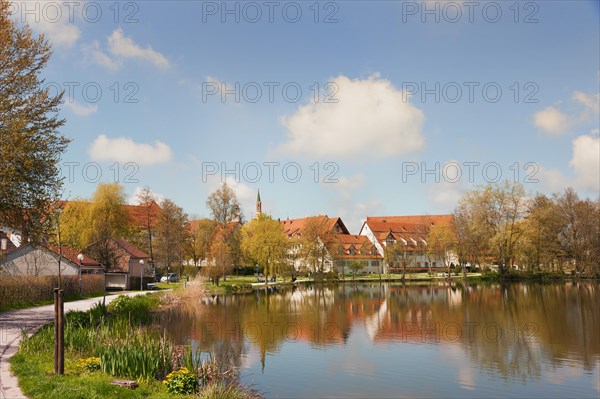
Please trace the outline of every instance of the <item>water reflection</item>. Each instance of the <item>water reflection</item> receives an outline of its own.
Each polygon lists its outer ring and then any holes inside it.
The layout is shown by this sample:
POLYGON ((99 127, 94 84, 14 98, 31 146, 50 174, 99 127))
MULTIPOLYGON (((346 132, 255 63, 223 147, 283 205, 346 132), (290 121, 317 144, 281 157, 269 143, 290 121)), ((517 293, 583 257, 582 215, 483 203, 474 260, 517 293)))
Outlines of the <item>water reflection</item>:
POLYGON ((500 383, 506 395, 525 396, 599 396, 598 371, 600 360, 600 311, 600 288, 594 283, 537 284, 533 283, 494 284, 466 284, 441 282, 423 285, 381 284, 347 284, 336 286, 299 287, 276 290, 260 290, 248 295, 214 297, 182 304, 165 312, 163 324, 178 343, 194 342, 205 351, 211 351, 228 366, 253 375, 252 380, 259 388, 266 388, 270 396, 290 396, 289 387, 302 382, 297 379, 304 375, 316 380, 314 390, 302 386, 297 392, 301 396, 369 396, 396 397, 402 394, 425 396, 465 396, 498 395, 492 388, 500 383), (424 392, 418 382, 444 381, 445 386, 424 392), (339 385, 363 381, 358 390, 344 392, 339 385))

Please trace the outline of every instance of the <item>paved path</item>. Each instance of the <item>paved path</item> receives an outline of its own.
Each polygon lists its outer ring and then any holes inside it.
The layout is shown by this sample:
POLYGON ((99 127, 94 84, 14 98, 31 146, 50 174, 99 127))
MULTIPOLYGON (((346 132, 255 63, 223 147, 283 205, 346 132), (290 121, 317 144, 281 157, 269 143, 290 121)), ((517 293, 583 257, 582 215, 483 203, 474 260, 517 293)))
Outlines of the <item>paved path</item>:
MULTIPOLYGON (((54 304, 39 307, 0 312, 0 399, 17 399, 26 398, 23 394, 18 384, 17 378, 10 373, 10 368, 9 359, 17 352, 21 337, 21 331, 25 330, 30 334, 34 332, 40 327, 48 322, 53 320, 54 316, 54 304)), ((102 301, 102 297, 69 302, 65 302, 64 307, 65 313, 71 310, 79 310, 84 311, 88 309, 97 302, 102 301)), ((107 304, 119 295, 127 295, 132 296, 149 293, 148 291, 115 294, 106 296, 107 304)))

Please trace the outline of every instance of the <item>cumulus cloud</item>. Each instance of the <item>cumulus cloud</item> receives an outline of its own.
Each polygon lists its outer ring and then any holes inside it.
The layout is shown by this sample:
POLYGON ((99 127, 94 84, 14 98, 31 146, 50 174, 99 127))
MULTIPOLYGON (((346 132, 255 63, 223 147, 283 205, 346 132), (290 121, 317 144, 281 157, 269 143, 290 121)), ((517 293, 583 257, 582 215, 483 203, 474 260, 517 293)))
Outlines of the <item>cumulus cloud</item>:
POLYGON ((70 20, 72 14, 66 4, 61 2, 47 1, 38 1, 29 3, 11 3, 8 10, 12 12, 13 19, 26 23, 37 33, 43 33, 52 45, 61 47, 70 48, 75 44, 81 35, 79 27, 70 20))
POLYGON ((164 55, 152 49, 152 47, 143 48, 136 44, 131 37, 126 37, 120 27, 119 29, 114 30, 108 40, 108 45, 110 52, 116 56, 123 58, 134 58, 149 62, 161 68, 167 68, 170 66, 169 62, 164 55))
POLYGON ((76 115, 79 116, 88 116, 97 112, 97 106, 95 105, 90 105, 86 106, 80 104, 75 101, 66 101, 64 104, 66 108, 67 108, 76 115))
POLYGON ((558 192, 562 191, 570 184, 561 170, 557 169, 548 169, 540 165, 539 164, 537 172, 532 178, 538 180, 542 187, 551 192, 558 192))
POLYGON ((98 41, 94 41, 91 45, 84 47, 84 52, 87 56, 87 57, 91 62, 113 71, 118 69, 121 65, 120 61, 112 58, 104 52, 102 50, 98 41))
POLYGON ((345 76, 338 76, 331 82, 337 90, 329 102, 323 101, 323 95, 317 103, 314 98, 307 104, 299 108, 293 115, 282 118, 281 122, 288 131, 288 141, 277 148, 278 152, 308 155, 317 158, 336 158, 387 157, 417 151, 425 146, 422 131, 425 118, 423 112, 411 103, 408 95, 395 88, 389 80, 380 79, 376 74, 366 79, 351 79, 345 76))
POLYGON ((164 55, 148 46, 144 48, 134 42, 132 38, 125 35, 122 28, 118 28, 113 31, 107 40, 107 45, 108 49, 104 50, 99 42, 95 41, 90 45, 86 46, 84 50, 89 61, 106 68, 110 70, 118 70, 126 59, 136 59, 140 61, 144 61, 163 69, 170 67, 170 63, 164 55))
POLYGON ((583 189, 598 192, 600 189, 600 138, 589 135, 581 135, 573 140, 573 156, 570 162, 570 166, 572 167, 575 174, 575 185, 583 189))
POLYGON ((170 160, 173 155, 169 146, 162 142, 156 140, 154 144, 138 143, 127 137, 109 138, 105 134, 100 134, 94 141, 88 150, 89 155, 93 160, 102 161, 135 162, 141 165, 148 165, 164 163, 170 160))
POLYGON ((575 127, 582 124, 588 123, 592 121, 596 121, 600 112, 600 94, 589 94, 579 91, 575 91, 570 99, 584 108, 579 113, 570 115, 564 113, 554 106, 551 106, 537 112, 533 116, 533 124, 541 131, 548 134, 558 136, 575 127))
POLYGON ((426 188, 427 192, 428 200, 438 208, 446 212, 452 211, 457 205, 459 201, 469 189, 465 184, 460 181, 455 182, 455 183, 443 180, 438 183, 433 183, 426 188))
POLYGON ((568 130, 568 117, 563 113, 554 107, 548 107, 543 110, 536 112, 533 118, 534 125, 539 129, 546 133, 553 135, 558 135, 562 134, 568 130))

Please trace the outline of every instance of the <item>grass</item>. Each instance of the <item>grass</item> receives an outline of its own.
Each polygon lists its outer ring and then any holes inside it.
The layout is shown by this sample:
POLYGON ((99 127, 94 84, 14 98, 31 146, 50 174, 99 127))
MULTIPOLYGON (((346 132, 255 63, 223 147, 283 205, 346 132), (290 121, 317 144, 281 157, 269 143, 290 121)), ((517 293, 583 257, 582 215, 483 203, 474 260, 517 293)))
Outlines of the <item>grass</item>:
MULTIPOLYGON (((33 399, 125 398, 182 398, 191 396, 169 394, 161 380, 171 371, 174 364, 190 363, 205 373, 216 368, 214 362, 209 363, 193 362, 192 356, 182 359, 178 358, 173 344, 154 326, 152 314, 161 305, 158 296, 150 294, 131 297, 119 296, 105 308, 99 303, 87 312, 70 312, 66 314, 65 331, 65 376, 53 375, 53 355, 54 327, 52 323, 45 325, 34 335, 23 339, 18 353, 11 358, 11 368, 17 377, 25 394, 33 399), (101 371, 91 372, 81 367, 80 358, 99 357, 101 371), (140 386, 134 390, 115 386, 109 383, 116 378, 136 379, 140 386)), ((236 385, 223 385, 211 393, 209 386, 202 389, 199 398, 245 398, 256 397, 252 391, 236 385)), ((216 379, 215 383, 221 384, 222 380, 216 379)))
MULTIPOLYGON (((36 301, 25 301, 17 303, 6 305, 0 305, 0 312, 8 311, 12 310, 23 309, 48 305, 53 304, 55 300, 51 299, 50 300, 36 301)), ((94 294, 84 295, 73 295, 64 297, 64 302, 69 302, 86 299, 102 297, 104 292, 99 292, 94 294)))

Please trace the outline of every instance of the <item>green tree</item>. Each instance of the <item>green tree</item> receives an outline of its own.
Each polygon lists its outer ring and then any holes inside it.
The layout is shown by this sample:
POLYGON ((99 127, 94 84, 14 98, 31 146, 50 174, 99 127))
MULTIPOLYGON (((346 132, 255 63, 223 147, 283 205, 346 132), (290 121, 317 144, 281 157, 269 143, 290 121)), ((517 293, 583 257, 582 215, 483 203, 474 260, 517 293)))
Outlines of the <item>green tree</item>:
POLYGON ((260 214, 257 219, 255 219, 243 226, 242 231, 241 247, 243 255, 253 264, 262 266, 265 277, 284 273, 286 268, 287 262, 286 255, 289 242, 283 231, 283 227, 281 223, 264 214, 260 214))
POLYGON ((353 260, 349 262, 348 266, 350 270, 352 273, 352 279, 354 280, 357 273, 364 269, 365 266, 364 265, 361 261, 355 260, 353 260))
POLYGON ((18 27, 10 15, 8 1, 0 0, 0 194, 0 222, 20 230, 24 240, 41 241, 48 232, 47 223, 51 220, 47 216, 55 199, 58 198, 62 183, 60 178, 58 163, 70 140, 57 132, 65 121, 57 117, 63 93, 51 97, 48 88, 43 88, 44 79, 40 76, 51 55, 51 48, 43 36, 34 37, 29 26, 18 27))

